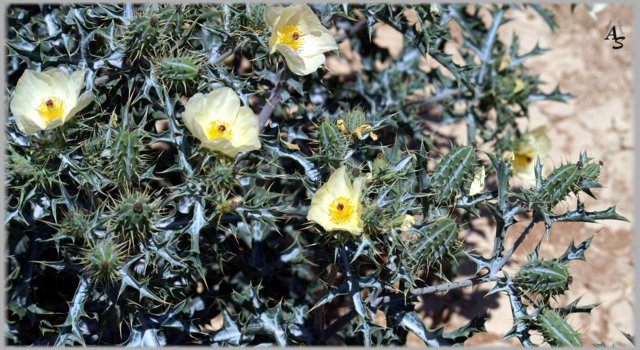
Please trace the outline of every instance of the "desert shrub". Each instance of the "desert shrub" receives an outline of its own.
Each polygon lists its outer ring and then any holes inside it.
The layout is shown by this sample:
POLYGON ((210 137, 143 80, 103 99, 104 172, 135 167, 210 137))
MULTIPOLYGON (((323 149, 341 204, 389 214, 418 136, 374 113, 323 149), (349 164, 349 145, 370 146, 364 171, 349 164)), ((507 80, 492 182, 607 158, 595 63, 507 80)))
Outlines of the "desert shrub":
POLYGON ((553 298, 566 292, 572 281, 567 266, 585 258, 591 239, 568 246, 564 255, 544 260, 538 253, 541 242, 514 276, 502 270, 535 225, 544 225, 548 235, 572 233, 553 230, 558 221, 626 220, 614 210, 587 211, 581 199, 597 188, 602 164, 583 153, 545 172, 541 164, 554 148, 542 129, 522 129, 530 104, 543 100, 566 102, 572 95, 546 86, 522 64, 547 50, 537 46, 522 55, 517 34, 505 45, 495 35, 510 13, 531 7, 555 29, 553 15, 538 5, 305 5, 283 9, 270 5, 104 5, 14 6, 8 7, 7 121, 7 318, 4 332, 10 344, 67 345, 175 345, 179 344, 242 345, 404 344, 410 331, 429 345, 457 345, 484 329, 487 313, 478 314, 466 326, 450 331, 426 327, 415 308, 421 296, 486 283, 496 285, 489 293, 508 293, 515 323, 505 338, 515 337, 524 345, 534 345, 530 336, 540 333, 550 345, 581 345, 580 333, 567 322, 568 314, 590 311, 595 305, 561 305, 553 298), (495 222, 495 241, 491 255, 480 255, 458 237, 482 214, 495 222), (372 43, 379 22, 402 32, 403 48, 398 58, 372 43), (325 54, 351 66, 345 73, 333 74, 320 65, 325 54), (435 131, 446 123, 465 129, 465 142, 435 131), (505 245, 506 232, 518 222, 529 222, 513 245, 505 245), (459 277, 462 263, 474 263, 478 271, 470 278, 459 277), (447 44, 457 47, 459 60, 444 52, 447 44), (456 22, 462 34, 453 37, 449 23, 456 22))

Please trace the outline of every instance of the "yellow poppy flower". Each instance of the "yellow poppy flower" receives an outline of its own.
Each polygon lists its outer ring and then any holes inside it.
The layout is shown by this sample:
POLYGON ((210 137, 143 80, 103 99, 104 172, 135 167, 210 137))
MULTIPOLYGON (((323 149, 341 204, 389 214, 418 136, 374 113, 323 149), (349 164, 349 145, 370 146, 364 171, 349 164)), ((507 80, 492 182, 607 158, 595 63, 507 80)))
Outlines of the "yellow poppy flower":
POLYGON ((520 179, 530 186, 535 185, 535 164, 537 157, 540 157, 541 164, 551 148, 551 142, 546 132, 546 128, 544 126, 535 129, 522 135, 521 139, 517 141, 511 156, 511 163, 514 176, 520 179))
POLYGON ((61 126, 89 104, 92 100, 91 93, 87 91, 80 96, 80 92, 85 85, 85 70, 74 71, 71 75, 62 70, 56 68, 41 72, 26 70, 17 82, 15 93, 10 102, 10 108, 15 117, 17 125, 21 132, 27 135, 43 130, 49 130, 61 126))
POLYGON ((327 231, 346 231, 354 235, 360 235, 363 229, 361 196, 365 182, 365 177, 358 177, 352 184, 346 173, 346 167, 342 166, 331 175, 328 181, 321 188, 316 191, 311 200, 311 205, 307 217, 308 220, 315 222, 322 226, 327 231))
POLYGON ((191 97, 185 105, 185 110, 182 117, 185 125, 197 139, 201 140, 201 146, 211 150, 218 151, 230 157, 234 157, 240 152, 245 152, 260 149, 261 145, 259 138, 259 125, 258 118, 248 106, 241 107, 239 97, 235 91, 227 87, 221 87, 206 95, 199 93, 191 97))
POLYGON ((265 12, 264 21, 273 31, 269 40, 270 53, 279 52, 284 58, 289 69, 296 75, 307 75, 313 73, 325 60, 324 52, 338 49, 335 39, 321 23, 310 7, 305 4, 286 6, 269 6, 265 12))

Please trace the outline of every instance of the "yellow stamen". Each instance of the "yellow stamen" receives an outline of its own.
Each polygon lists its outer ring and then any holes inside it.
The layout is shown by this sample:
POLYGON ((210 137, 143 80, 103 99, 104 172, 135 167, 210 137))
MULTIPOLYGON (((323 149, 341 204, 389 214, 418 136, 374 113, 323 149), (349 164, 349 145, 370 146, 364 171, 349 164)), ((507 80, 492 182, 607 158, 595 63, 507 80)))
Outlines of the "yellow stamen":
POLYGON ((336 224, 344 224, 351 220, 354 213, 354 207, 352 204, 350 199, 345 197, 339 197, 332 202, 329 208, 329 216, 331 221, 336 224))
POLYGON ((227 139, 231 141, 233 138, 233 133, 228 123, 222 122, 218 120, 215 120, 210 123, 209 129, 206 132, 207 138, 210 140, 216 139, 223 138, 227 139))
POLYGON ((288 46, 294 49, 298 49, 302 47, 303 43, 303 33, 298 26, 290 24, 285 26, 283 32, 277 31, 277 42, 288 46))
POLYGON ((64 101, 58 97, 52 96, 42 100, 40 104, 36 109, 44 120, 48 123, 55 119, 64 117, 64 112, 65 110, 64 105, 64 101))
POLYGON ((517 152, 514 152, 514 156, 512 161, 513 163, 514 168, 519 169, 527 168, 527 167, 535 161, 534 157, 536 156, 535 151, 531 150, 526 152, 521 153, 517 152))

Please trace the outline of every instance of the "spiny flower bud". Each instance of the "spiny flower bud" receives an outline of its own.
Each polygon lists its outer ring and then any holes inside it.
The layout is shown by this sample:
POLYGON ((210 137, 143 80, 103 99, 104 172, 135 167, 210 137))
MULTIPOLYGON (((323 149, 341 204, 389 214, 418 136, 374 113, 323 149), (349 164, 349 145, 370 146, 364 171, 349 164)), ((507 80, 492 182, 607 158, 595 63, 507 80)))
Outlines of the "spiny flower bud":
POLYGON ((73 237, 86 240, 90 238, 89 236, 93 226, 88 217, 79 211, 76 210, 69 213, 62 222, 60 231, 70 233, 73 237))
POLYGON ((361 125, 365 124, 366 120, 365 114, 362 108, 355 108, 349 112, 345 116, 345 125, 348 131, 352 132, 361 125))
POLYGON ((123 236, 123 241, 127 241, 131 244, 135 244, 144 240, 151 231, 151 224, 155 221, 158 209, 158 203, 151 200, 148 195, 139 193, 125 193, 121 201, 115 205, 112 211, 113 218, 115 222, 115 227, 116 233, 123 236))
POLYGON ((569 287, 570 281, 570 277, 566 264, 556 260, 534 260, 522 266, 514 278, 514 282, 522 289, 530 293, 538 294, 548 296, 553 296, 563 294, 569 287))
POLYGON ((84 250, 83 259, 83 272, 95 277, 97 281, 104 283, 113 283, 118 277, 117 270, 122 266, 122 262, 125 255, 124 248, 124 244, 117 244, 109 239, 105 239, 92 244, 89 248, 84 250))

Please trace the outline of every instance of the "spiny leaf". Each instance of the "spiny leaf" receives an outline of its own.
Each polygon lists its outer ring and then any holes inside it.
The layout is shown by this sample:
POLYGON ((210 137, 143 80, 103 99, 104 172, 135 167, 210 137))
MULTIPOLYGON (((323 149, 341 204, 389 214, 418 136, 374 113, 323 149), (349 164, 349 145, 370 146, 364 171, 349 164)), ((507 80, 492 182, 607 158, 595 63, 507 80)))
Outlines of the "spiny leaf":
POLYGON ((431 181, 436 192, 436 202, 442 202, 450 198, 457 192, 461 190, 463 184, 471 173, 472 167, 475 160, 475 153, 473 147, 468 146, 454 148, 440 161, 433 174, 431 181))
POLYGON ((555 311, 551 309, 545 309, 540 312, 536 318, 536 324, 540 329, 545 339, 551 346, 574 347, 578 347, 582 346, 582 342, 580 336, 569 324, 566 319, 561 316, 555 311))

